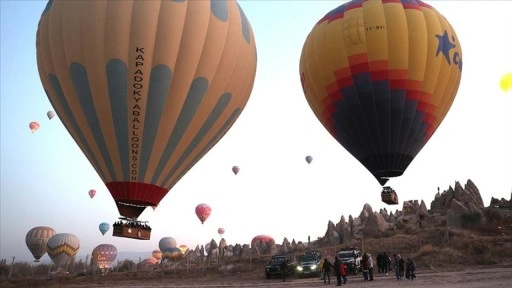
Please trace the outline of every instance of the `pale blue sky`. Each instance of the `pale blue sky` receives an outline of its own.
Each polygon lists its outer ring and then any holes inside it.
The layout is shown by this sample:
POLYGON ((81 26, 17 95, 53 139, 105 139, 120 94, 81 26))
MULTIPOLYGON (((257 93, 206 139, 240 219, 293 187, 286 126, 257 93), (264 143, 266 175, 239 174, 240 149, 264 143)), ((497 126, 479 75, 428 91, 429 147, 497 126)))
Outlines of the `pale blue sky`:
MULTIPOLYGON (((224 227, 227 244, 249 243, 256 234, 269 234, 280 244, 284 238, 306 241, 309 234, 313 240, 324 234, 329 220, 337 222, 341 215, 358 215, 366 202, 376 210, 385 207, 393 210, 402 206, 388 206, 379 201, 380 186, 370 173, 328 134, 309 108, 301 89, 298 66, 302 46, 313 25, 325 14, 346 1, 239 1, 254 31, 258 53, 257 75, 252 95, 243 113, 228 133, 167 195, 156 210, 148 209, 139 218, 150 221, 153 231, 150 242, 113 237, 110 231, 103 237, 97 226, 102 222, 114 223, 119 215, 112 198, 101 180, 57 117, 49 121, 45 113, 52 108, 41 86, 36 64, 35 37, 38 21, 47 1, 0 1, 1 37, 1 132, 0 259, 13 256, 26 261, 33 259, 25 244, 25 235, 32 227, 41 225, 53 227, 58 233, 74 233, 81 241, 80 255, 90 254, 93 248, 102 243, 114 244, 119 251, 153 251, 162 237, 169 236, 190 247, 219 239, 217 228, 224 227), (194 214, 195 205, 205 202, 214 210, 203 226, 194 214), (40 121, 41 127, 37 133, 30 133, 28 122, 40 121), (240 173, 235 177, 230 170, 233 165, 241 166, 240 173), (97 196, 91 200, 87 193, 89 189, 97 189, 97 196), (304 159, 307 154, 315 158, 309 166, 304 159), (282 219, 290 219, 290 225, 282 226, 282 219)), ((426 1, 442 13, 452 24, 462 44, 464 66, 460 88, 450 111, 434 135, 401 177, 388 182, 398 191, 401 200, 424 199, 429 207, 438 187, 445 190, 456 181, 465 182, 471 178, 480 189, 485 205, 489 204, 491 196, 509 198, 512 186, 512 93, 505 94, 499 88, 499 80, 504 73, 512 71, 511 1, 426 1)), ((41 260, 49 261, 46 254, 41 260)))

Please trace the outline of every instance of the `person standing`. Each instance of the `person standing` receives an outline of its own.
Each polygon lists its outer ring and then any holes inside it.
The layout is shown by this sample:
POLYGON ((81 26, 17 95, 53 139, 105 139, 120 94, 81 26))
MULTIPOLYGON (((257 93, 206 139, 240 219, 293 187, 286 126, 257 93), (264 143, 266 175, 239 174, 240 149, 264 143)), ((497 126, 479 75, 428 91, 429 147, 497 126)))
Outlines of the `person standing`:
POLYGON ((341 262, 338 257, 339 256, 335 256, 335 260, 333 264, 334 268, 334 273, 336 277, 337 281, 337 285, 335 286, 341 286, 341 262))
POLYGON ((394 261, 394 266, 395 274, 397 281, 401 279, 401 276, 399 268, 400 264, 399 265, 400 259, 401 261, 400 255, 395 254, 393 255, 394 261))
POLYGON ((332 267, 333 269, 333 265, 329 262, 327 258, 324 258, 323 265, 323 277, 324 283, 330 284, 330 273, 332 267), (327 278, 327 282, 326 282, 326 278, 327 278))
POLYGON ((373 260, 371 254, 368 254, 368 271, 369 281, 373 281, 374 280, 373 277, 373 260))
POLYGON ((362 271, 364 280, 367 281, 369 280, 368 275, 368 256, 365 252, 361 260, 362 271))
POLYGON ((280 267, 282 275, 282 281, 285 282, 287 276, 288 270, 288 264, 286 259, 282 261, 280 267))
POLYGON ((341 263, 340 267, 342 280, 343 280, 343 284, 346 284, 347 282, 347 267, 344 263, 340 261, 341 263))
POLYGON ((415 268, 416 266, 414 261, 409 257, 407 257, 406 267, 406 271, 405 276, 408 280, 413 281, 416 277, 415 272, 414 274, 415 268))

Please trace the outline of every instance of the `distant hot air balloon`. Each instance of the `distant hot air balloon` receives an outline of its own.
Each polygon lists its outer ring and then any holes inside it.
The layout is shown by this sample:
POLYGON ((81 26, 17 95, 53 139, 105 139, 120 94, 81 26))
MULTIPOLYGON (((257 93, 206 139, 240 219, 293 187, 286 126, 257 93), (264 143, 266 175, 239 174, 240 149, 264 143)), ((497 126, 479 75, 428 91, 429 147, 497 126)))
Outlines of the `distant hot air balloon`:
POLYGON ((236 175, 239 173, 240 169, 238 166, 233 166, 232 168, 232 172, 236 175))
POLYGON ((154 266, 158 264, 159 261, 160 260, 153 257, 150 257, 143 260, 143 261, 137 264, 137 269, 140 270, 149 270, 154 268, 154 266))
POLYGON ((275 240, 270 236, 266 235, 261 234, 263 235, 258 235, 253 238, 251 242, 251 247, 254 247, 258 241, 266 244, 270 242, 275 240))
POLYGON ((32 133, 36 132, 39 129, 40 125, 38 122, 34 121, 29 123, 29 127, 32 133))
POLYGON ((503 91, 506 92, 512 88, 512 72, 510 73, 508 73, 503 76, 500 81, 500 86, 503 91))
POLYGON ((53 111, 48 111, 47 114, 47 116, 50 120, 55 117, 55 112, 53 111))
POLYGON ((117 255, 117 249, 114 245, 108 244, 100 244, 94 248, 92 252, 91 263, 91 267, 95 267, 95 266, 101 269, 105 269, 109 268, 113 261, 116 259, 117 255))
POLYGON ((65 267, 77 253, 80 247, 80 243, 78 237, 73 234, 67 233, 59 233, 54 235, 48 240, 46 248, 47 252, 49 256, 53 262, 57 267, 65 267))
POLYGON ((195 212, 197 216, 200 220, 203 225, 211 213, 211 207, 207 204, 202 203, 202 204, 197 205, 195 209, 195 212))
POLYGON ((38 226, 29 230, 25 237, 25 241, 27 246, 29 250, 32 254, 35 259, 34 263, 35 262, 39 262, 39 260, 46 252, 46 246, 48 241, 52 236, 56 234, 56 231, 52 228, 44 226, 38 226))
POLYGON ((305 157, 306 162, 309 164, 312 162, 313 158, 313 157, 308 155, 308 156, 305 157))
POLYGON ((188 249, 187 245, 183 244, 179 246, 179 250, 180 249, 182 253, 185 253, 188 249))
POLYGON ((105 236, 105 232, 106 234, 110 228, 110 224, 106 222, 101 222, 103 223, 99 224, 99 229, 103 236, 104 234, 105 236))
POLYGON ((225 231, 225 229, 223 228, 218 228, 218 234, 222 237, 224 235, 225 231))
POLYGON ((239 116, 248 100, 254 83, 256 68, 256 48, 252 29, 244 13, 236 1, 116 1, 56 1, 48 1, 39 22, 36 43, 38 69, 41 81, 51 103, 66 128, 84 153, 108 188, 122 216, 135 219, 149 206, 156 206, 174 185, 223 137, 239 116), (78 33, 81 28, 87 27, 86 32, 78 33))
POLYGON ((153 257, 158 260, 160 260, 162 257, 162 253, 159 249, 155 249, 154 251, 153 249, 152 256, 153 257))
POLYGON ((91 199, 92 198, 96 195, 96 190, 92 189, 88 191, 88 193, 91 199))
POLYGON ((160 239, 159 244, 159 248, 162 253, 169 250, 170 248, 174 248, 177 247, 177 241, 172 237, 164 237, 160 239))
POLYGON ((461 47, 454 30, 443 16, 431 6, 419 0, 414 1, 352 0, 334 9, 317 22, 305 41, 300 60, 300 76, 303 90, 309 104, 319 120, 334 138, 371 172, 382 186, 389 178, 401 176, 414 158, 435 132, 451 106, 459 86, 462 67, 462 56, 461 47))

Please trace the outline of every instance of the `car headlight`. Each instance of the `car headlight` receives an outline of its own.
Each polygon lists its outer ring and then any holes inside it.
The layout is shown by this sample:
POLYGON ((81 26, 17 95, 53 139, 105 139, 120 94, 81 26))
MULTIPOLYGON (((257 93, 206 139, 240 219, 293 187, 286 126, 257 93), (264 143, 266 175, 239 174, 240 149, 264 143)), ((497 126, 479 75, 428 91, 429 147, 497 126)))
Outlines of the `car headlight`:
POLYGON ((297 266, 297 270, 300 271, 304 270, 303 269, 302 266, 297 266))
POLYGON ((312 265, 311 268, 311 270, 315 270, 317 267, 317 265, 312 265))

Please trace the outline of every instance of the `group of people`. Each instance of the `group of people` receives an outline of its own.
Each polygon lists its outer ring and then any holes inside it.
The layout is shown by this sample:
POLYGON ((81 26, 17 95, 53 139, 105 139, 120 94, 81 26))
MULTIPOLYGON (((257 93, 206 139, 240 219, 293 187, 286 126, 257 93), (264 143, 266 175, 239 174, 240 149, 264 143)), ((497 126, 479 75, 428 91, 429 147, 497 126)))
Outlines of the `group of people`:
POLYGON ((416 267, 416 265, 412 258, 408 257, 407 257, 405 261, 399 254, 395 254, 393 255, 394 259, 394 264, 395 274, 397 281, 402 280, 404 277, 410 281, 412 281, 416 279, 415 271, 416 267))
POLYGON ((336 275, 337 285, 335 286, 340 286, 347 283, 347 266, 337 257, 339 256, 335 256, 335 259, 333 263, 330 263, 327 258, 325 258, 321 261, 320 265, 321 269, 321 278, 324 282, 325 283, 330 284, 330 277, 331 267, 334 272, 335 277, 336 275))
POLYGON ((148 225, 144 223, 133 222, 129 221, 129 222, 118 221, 113 224, 114 228, 115 227, 117 226, 135 228, 140 228, 146 230, 150 230, 151 232, 151 227, 148 225))
MULTIPOLYGON (((399 254, 393 254, 393 260, 385 253, 381 253, 377 257, 378 274, 384 273, 388 276, 388 272, 394 269, 397 281, 402 280, 404 277, 409 280, 412 281, 416 279, 415 271, 416 265, 412 258, 408 257, 404 260, 399 254)), ((370 254, 365 253, 362 258, 361 263, 364 281, 373 281, 373 260, 370 254)))

